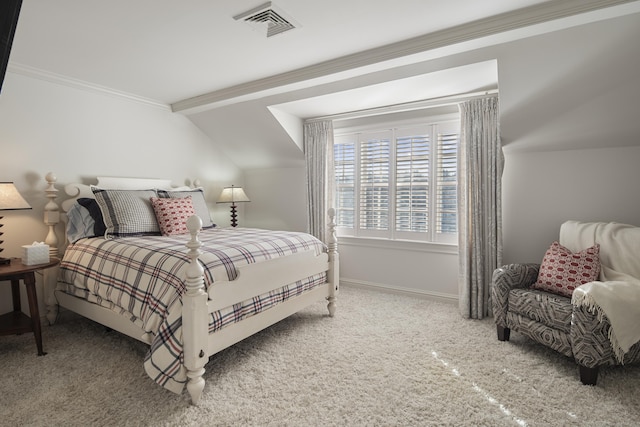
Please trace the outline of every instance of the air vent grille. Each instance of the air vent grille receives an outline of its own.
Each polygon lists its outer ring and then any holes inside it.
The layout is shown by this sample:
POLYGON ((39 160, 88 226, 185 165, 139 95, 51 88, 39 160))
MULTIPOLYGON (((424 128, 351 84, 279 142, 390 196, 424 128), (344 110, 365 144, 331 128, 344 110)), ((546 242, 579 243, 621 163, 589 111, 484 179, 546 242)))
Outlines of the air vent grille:
POLYGON ((250 25, 259 31, 264 32, 266 27, 266 33, 267 37, 271 37, 289 30, 296 28, 298 25, 280 9, 270 2, 264 4, 234 17, 235 20, 242 21, 250 25))

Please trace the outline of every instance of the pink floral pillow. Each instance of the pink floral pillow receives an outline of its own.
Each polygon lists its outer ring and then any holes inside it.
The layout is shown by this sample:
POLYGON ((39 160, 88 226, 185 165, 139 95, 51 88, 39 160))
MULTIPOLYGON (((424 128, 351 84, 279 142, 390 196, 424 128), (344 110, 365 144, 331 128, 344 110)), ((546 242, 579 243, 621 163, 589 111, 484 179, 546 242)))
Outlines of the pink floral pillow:
POLYGON ((556 240, 549 248, 546 252, 540 267, 539 274, 536 282, 531 288, 550 292, 571 298, 574 289, 581 285, 598 279, 600 271, 599 244, 593 246, 577 253, 573 253, 567 248, 561 245, 556 240))
POLYGON ((193 205, 191 196, 183 198, 161 198, 151 197, 150 200, 155 213, 158 224, 161 232, 164 236, 185 234, 189 231, 186 226, 186 222, 189 217, 195 214, 195 210, 193 205))

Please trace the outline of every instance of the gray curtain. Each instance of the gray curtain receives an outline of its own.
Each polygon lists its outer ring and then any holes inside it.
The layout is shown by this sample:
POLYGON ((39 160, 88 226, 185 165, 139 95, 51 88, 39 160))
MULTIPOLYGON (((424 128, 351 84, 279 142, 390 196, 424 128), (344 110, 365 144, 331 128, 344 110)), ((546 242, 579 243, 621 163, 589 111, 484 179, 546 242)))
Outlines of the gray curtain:
POLYGON ((304 147, 307 183, 308 232, 323 241, 327 242, 326 236, 327 228, 327 209, 333 205, 333 121, 318 121, 304 124, 304 147))
POLYGON ((498 118, 498 100, 497 95, 485 98, 469 100, 460 104, 461 120, 461 136, 458 162, 459 182, 458 188, 459 248, 459 308, 463 317, 478 319, 491 315, 490 299, 490 288, 493 271, 502 264, 502 240, 501 179, 503 167, 503 157, 500 140, 498 118))

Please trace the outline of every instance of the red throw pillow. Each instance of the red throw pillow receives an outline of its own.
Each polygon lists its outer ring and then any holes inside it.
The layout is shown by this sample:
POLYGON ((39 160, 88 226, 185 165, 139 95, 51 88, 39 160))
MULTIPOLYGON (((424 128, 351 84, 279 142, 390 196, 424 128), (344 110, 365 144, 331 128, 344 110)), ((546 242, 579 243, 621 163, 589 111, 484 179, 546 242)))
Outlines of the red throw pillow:
POLYGON ((178 235, 188 233, 186 222, 189 217, 195 214, 195 210, 193 205, 191 196, 184 198, 158 198, 154 197, 150 198, 161 233, 165 236, 172 235, 178 235))
POLYGON ((571 298, 574 289, 583 284, 598 280, 600 272, 599 243, 593 246, 577 253, 573 253, 567 248, 561 245, 556 240, 549 248, 546 252, 540 267, 538 278, 532 288, 550 292, 571 298))

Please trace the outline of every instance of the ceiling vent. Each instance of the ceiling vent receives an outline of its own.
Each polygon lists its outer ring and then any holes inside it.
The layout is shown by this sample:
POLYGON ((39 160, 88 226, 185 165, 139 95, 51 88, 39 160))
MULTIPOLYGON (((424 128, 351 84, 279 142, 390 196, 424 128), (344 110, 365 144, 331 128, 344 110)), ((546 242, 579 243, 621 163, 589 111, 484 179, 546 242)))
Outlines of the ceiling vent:
POLYGON ((244 22, 250 25, 256 30, 264 33, 265 31, 268 38, 295 28, 299 26, 280 9, 271 2, 268 2, 241 14, 234 16, 235 20, 244 22))

